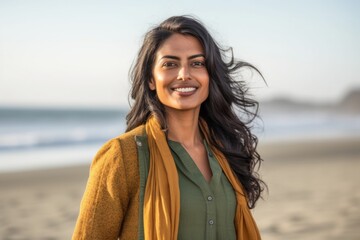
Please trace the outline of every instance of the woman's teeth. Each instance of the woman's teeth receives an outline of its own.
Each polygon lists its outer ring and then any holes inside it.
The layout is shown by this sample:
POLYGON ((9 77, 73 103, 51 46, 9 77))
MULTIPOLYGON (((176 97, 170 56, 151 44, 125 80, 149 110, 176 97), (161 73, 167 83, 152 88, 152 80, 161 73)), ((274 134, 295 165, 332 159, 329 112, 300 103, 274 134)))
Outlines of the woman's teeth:
POLYGON ((196 90, 196 88, 194 87, 187 87, 183 88, 175 88, 174 91, 183 92, 191 92, 196 90))

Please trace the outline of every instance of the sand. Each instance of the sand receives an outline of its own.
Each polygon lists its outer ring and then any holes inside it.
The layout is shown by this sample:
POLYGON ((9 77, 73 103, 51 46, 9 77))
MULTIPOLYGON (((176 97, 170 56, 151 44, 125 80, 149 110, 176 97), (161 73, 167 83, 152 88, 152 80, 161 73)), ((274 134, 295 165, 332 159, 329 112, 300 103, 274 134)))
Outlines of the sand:
MULTIPOLYGON (((330 140, 317 140, 278 142, 268 142, 261 144, 259 148, 265 161, 262 166, 260 173, 269 186, 269 194, 265 195, 264 200, 260 200, 253 212, 264 240, 299 239, 347 239, 360 239, 360 173, 360 139, 339 138, 330 140)), ((55 239, 70 239, 75 223, 81 198, 85 187, 89 166, 80 166, 13 173, 0 173, 0 239, 55 239)))
POLYGON ((279 240, 286 239, 298 240, 303 239, 347 239, 360 239, 360 173, 360 139, 335 139, 324 141, 309 141, 268 144, 260 147, 266 158, 261 170, 262 176, 269 185, 269 193, 264 200, 260 202, 253 212, 263 235, 264 239, 271 240, 275 239, 279 240))

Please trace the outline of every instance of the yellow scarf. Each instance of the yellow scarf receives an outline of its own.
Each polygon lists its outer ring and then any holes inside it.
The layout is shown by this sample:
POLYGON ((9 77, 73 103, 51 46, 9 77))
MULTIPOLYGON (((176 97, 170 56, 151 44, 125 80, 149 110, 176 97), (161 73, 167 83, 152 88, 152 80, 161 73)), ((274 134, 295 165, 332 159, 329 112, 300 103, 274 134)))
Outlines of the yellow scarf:
MULTIPOLYGON (((177 169, 168 145, 166 137, 155 117, 150 117, 146 124, 146 130, 150 152, 150 158, 149 169, 144 198, 144 232, 146 240, 177 240, 180 209, 180 194, 177 169)), ((211 149, 228 179, 235 191, 237 203, 235 221, 236 231, 238 240, 256 240, 261 239, 258 229, 247 204, 246 198, 238 179, 234 174, 225 157, 220 151, 213 147, 211 149)), ((200 121, 200 127, 207 141, 209 132, 205 121, 200 121)))

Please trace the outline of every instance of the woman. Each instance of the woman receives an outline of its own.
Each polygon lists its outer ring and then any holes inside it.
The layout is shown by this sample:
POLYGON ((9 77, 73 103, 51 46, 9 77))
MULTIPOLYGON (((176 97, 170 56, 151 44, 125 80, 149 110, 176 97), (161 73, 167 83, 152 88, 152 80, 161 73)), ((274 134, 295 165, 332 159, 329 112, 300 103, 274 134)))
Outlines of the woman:
POLYGON ((229 63, 224 62, 224 51, 220 49, 203 25, 196 19, 184 16, 176 16, 166 20, 146 34, 131 75, 133 81, 131 95, 134 101, 131 111, 127 116, 127 128, 126 133, 106 143, 97 154, 92 164, 89 179, 83 199, 73 239, 241 239, 260 239, 259 232, 249 209, 254 207, 263 190, 263 183, 254 171, 254 167, 262 160, 256 150, 257 140, 244 121, 240 120, 238 110, 242 110, 241 117, 251 116, 249 122, 256 116, 247 109, 257 107, 257 102, 247 98, 244 83, 233 79, 234 73, 244 66, 253 67, 245 62, 235 62, 232 56, 229 63))

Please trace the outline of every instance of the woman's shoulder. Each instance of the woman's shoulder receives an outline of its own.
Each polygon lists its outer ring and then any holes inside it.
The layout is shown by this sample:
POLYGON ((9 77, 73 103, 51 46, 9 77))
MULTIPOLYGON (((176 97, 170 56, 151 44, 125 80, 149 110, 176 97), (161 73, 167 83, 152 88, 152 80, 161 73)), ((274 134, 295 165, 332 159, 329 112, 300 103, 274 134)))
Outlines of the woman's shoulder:
POLYGON ((92 175, 96 175, 95 179, 97 179, 101 176, 108 176, 103 178, 105 182, 113 178, 110 176, 117 176, 116 179, 124 177, 124 183, 129 187, 128 190, 130 192, 136 191, 138 187, 139 183, 139 165, 136 141, 135 137, 145 135, 145 130, 144 126, 140 126, 130 131, 109 140, 99 149, 94 158, 91 165, 91 171, 92 175))
POLYGON ((121 142, 135 141, 135 138, 138 136, 142 136, 146 135, 145 130, 145 125, 141 125, 129 131, 122 134, 115 138, 121 142))
POLYGON ((145 125, 141 125, 131 130, 109 140, 105 143, 102 146, 98 151, 95 158, 96 159, 104 155, 122 157, 125 155, 125 158, 132 157, 136 156, 136 137, 145 135, 145 125))

